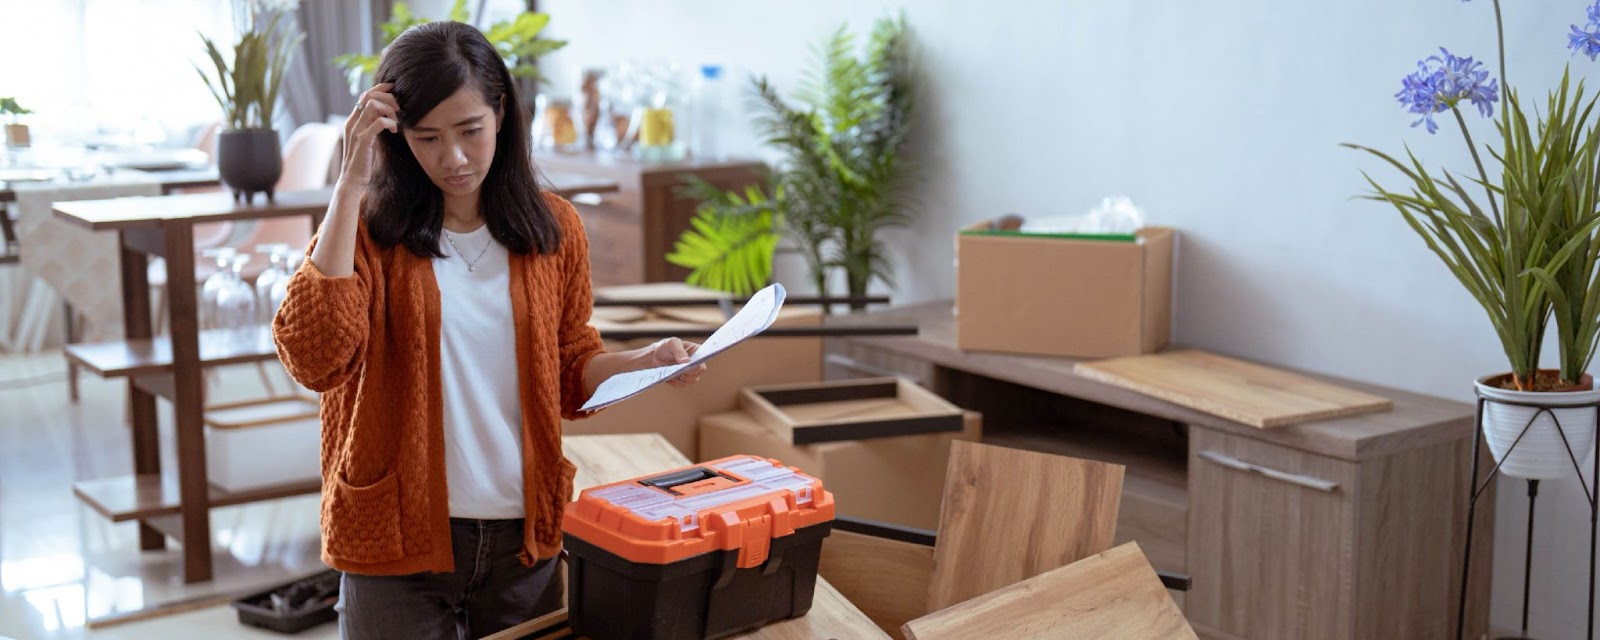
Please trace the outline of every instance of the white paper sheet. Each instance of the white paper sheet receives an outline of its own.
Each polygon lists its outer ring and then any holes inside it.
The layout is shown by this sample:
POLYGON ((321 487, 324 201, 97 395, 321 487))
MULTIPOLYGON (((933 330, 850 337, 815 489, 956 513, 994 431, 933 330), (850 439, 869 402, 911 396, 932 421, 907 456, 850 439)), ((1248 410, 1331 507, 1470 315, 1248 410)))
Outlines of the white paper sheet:
POLYGON ((702 343, 689 362, 617 374, 602 382, 589 400, 580 410, 595 411, 622 401, 662 382, 666 381, 750 337, 758 334, 770 327, 777 317, 785 298, 785 291, 781 284, 776 283, 759 291, 732 317, 702 343))

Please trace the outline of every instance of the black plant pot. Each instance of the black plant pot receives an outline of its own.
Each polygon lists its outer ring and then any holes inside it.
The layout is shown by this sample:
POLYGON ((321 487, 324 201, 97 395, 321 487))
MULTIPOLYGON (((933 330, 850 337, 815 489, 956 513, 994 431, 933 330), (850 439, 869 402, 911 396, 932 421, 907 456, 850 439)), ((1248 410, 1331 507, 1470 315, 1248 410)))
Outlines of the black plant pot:
POLYGON ((265 192, 268 204, 274 201, 274 188, 282 173, 282 160, 277 132, 269 130, 233 130, 221 132, 218 139, 218 169, 222 182, 232 190, 235 201, 251 203, 255 193, 265 192))

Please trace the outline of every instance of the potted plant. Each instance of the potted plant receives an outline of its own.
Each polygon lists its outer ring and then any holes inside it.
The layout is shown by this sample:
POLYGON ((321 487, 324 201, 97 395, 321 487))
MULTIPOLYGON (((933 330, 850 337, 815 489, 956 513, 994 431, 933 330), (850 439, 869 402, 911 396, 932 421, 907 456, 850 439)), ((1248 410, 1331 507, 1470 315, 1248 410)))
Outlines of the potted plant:
POLYGON ((8 117, 5 126, 5 144, 9 147, 30 147, 30 136, 28 126, 19 122, 20 116, 32 113, 32 111, 19 105, 14 97, 0 98, 0 113, 8 117))
POLYGON ((215 79, 197 64, 196 69, 211 91, 224 115, 224 128, 218 137, 218 169, 221 179, 233 192, 235 200, 251 202, 256 192, 264 192, 269 202, 273 200, 273 189, 282 173, 282 160, 277 132, 273 127, 273 117, 283 76, 296 49, 304 36, 296 28, 288 27, 280 33, 281 8, 268 8, 265 28, 258 29, 254 1, 246 9, 250 17, 233 49, 232 61, 227 61, 212 40, 202 35, 208 56, 215 68, 215 79))
POLYGON ((783 153, 781 165, 759 192, 740 198, 701 188, 690 191, 708 204, 700 208, 694 227, 687 231, 667 259, 696 273, 741 269, 742 265, 769 274, 776 243, 755 243, 749 234, 760 229, 787 234, 806 260, 810 277, 819 295, 828 296, 830 271, 842 269, 850 296, 864 296, 874 277, 892 285, 889 254, 877 234, 883 230, 908 224, 908 192, 915 179, 915 168, 905 155, 914 101, 914 72, 904 17, 878 20, 861 57, 857 56, 855 38, 844 26, 824 42, 819 67, 801 93, 801 107, 790 106, 764 77, 753 78, 753 88, 764 111, 757 121, 767 144, 783 153), (774 225, 731 223, 724 218, 771 211, 774 225))
MULTIPOLYGON (((1600 135, 1591 116, 1596 99, 1586 96, 1582 83, 1572 90, 1565 74, 1559 86, 1548 94, 1543 114, 1530 120, 1516 92, 1505 83, 1503 31, 1496 2, 1496 24, 1500 37, 1500 80, 1491 79, 1483 63, 1445 51, 1420 61, 1418 71, 1405 77, 1398 98, 1430 133, 1437 131, 1436 114, 1446 114, 1455 121, 1471 152, 1476 173, 1462 177, 1449 171, 1431 172, 1409 151, 1405 162, 1370 147, 1345 145, 1378 156, 1409 179, 1404 188, 1390 191, 1368 175, 1373 191, 1369 198, 1390 203, 1481 305, 1489 317, 1510 366, 1510 371, 1478 377, 1475 391, 1485 400, 1482 422, 1485 441, 1503 473, 1531 480, 1566 476, 1587 456, 1595 435, 1595 408, 1600 396, 1586 370, 1594 356, 1600 323, 1600 235, 1600 135), (1483 145, 1488 156, 1499 162, 1499 174, 1491 178, 1462 111, 1466 102, 1490 118, 1498 101, 1498 145, 1483 145), (1541 349, 1551 320, 1555 321, 1559 369, 1540 369, 1541 349)), ((1600 4, 1595 3, 1585 29, 1573 26, 1568 45, 1593 59, 1600 54, 1600 4)))
MULTIPOLYGON (((543 38, 539 35, 549 23, 550 16, 544 13, 524 12, 510 20, 497 22, 484 31, 485 38, 498 50, 513 76, 531 84, 541 77, 536 62, 538 57, 558 50, 567 45, 566 41, 543 38)), ((343 69, 350 84, 352 95, 365 89, 376 70, 380 59, 380 53, 349 53, 336 56, 333 61, 335 65, 343 69)), ((429 22, 428 18, 415 16, 405 2, 396 2, 391 6, 391 18, 380 26, 383 38, 380 51, 410 27, 429 22)), ((466 7, 466 0, 456 0, 447 17, 450 21, 470 23, 472 18, 466 7)), ((523 89, 527 92, 533 91, 530 86, 523 89)))

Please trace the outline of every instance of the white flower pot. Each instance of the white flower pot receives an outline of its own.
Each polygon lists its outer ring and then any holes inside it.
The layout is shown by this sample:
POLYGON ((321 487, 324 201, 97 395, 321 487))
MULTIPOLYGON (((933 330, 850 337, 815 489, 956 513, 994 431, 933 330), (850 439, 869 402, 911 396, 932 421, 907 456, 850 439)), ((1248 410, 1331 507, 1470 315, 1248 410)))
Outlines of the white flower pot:
POLYGON ((1498 376, 1484 376, 1476 381, 1477 393, 1485 399, 1482 422, 1485 440, 1502 473, 1515 477, 1530 479, 1555 479, 1575 473, 1573 460, 1582 466, 1592 447, 1596 430, 1596 408, 1591 405, 1600 401, 1600 390, 1594 389, 1592 377, 1584 375, 1584 390, 1564 392, 1527 392, 1503 389, 1485 384, 1487 380, 1498 376), (1526 426, 1527 434, 1518 439, 1526 426))

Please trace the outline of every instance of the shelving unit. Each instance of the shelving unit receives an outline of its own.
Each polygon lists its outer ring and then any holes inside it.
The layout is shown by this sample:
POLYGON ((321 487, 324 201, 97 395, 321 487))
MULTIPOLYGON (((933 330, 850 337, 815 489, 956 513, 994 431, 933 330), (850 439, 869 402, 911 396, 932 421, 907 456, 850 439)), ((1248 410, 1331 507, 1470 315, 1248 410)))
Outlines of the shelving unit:
MULTIPOLYGON (((209 485, 206 472, 203 376, 206 367, 262 361, 277 358, 266 327, 243 339, 221 332, 201 332, 198 327, 198 300, 193 287, 170 287, 167 299, 170 334, 153 336, 147 272, 148 256, 164 257, 170 282, 195 282, 194 224, 205 222, 305 216, 315 228, 331 200, 331 190, 277 193, 273 203, 239 204, 224 192, 63 202, 53 207, 56 218, 93 230, 117 233, 121 247, 120 275, 125 340, 67 345, 64 351, 69 362, 105 377, 127 378, 134 463, 131 475, 92 479, 75 483, 73 493, 91 508, 114 522, 139 521, 141 550, 164 549, 168 537, 180 541, 210 539, 210 508, 318 492, 320 482, 300 482, 239 492, 225 492, 209 485), (155 400, 159 397, 172 402, 178 451, 171 470, 164 470, 160 457, 155 400)), ((212 579, 211 544, 184 544, 184 581, 199 582, 212 579)))

